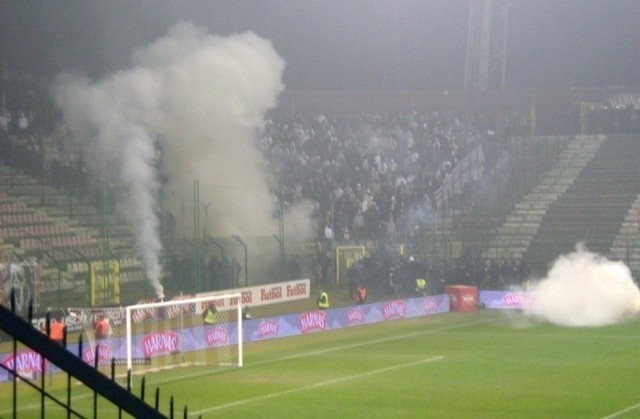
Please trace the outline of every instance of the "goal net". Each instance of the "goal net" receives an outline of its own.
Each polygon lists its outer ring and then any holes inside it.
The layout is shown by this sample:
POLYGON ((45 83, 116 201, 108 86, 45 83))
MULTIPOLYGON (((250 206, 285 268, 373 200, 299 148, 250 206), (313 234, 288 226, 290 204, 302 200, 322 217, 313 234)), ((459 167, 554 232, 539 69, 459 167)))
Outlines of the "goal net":
POLYGON ((96 309, 69 309, 70 314, 83 319, 83 332, 88 343, 82 354, 85 361, 102 369, 108 368, 115 359, 117 377, 126 376, 129 370, 133 375, 183 366, 242 366, 243 361, 242 346, 242 322, 240 293, 193 298, 181 297, 169 301, 148 302, 120 308, 96 309))

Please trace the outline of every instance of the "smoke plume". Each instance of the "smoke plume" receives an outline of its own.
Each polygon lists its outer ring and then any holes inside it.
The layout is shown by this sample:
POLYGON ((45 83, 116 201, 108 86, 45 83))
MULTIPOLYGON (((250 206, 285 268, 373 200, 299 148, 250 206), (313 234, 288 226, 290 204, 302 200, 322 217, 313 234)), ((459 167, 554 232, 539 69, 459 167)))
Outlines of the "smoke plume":
POLYGON ((639 310, 640 291, 634 282, 629 268, 621 261, 611 261, 600 255, 588 251, 583 245, 579 244, 574 252, 562 256, 557 259, 548 273, 547 277, 534 284, 531 290, 533 301, 531 307, 526 311, 528 315, 563 326, 602 326, 618 323, 628 319, 639 310))
POLYGON ((285 65, 268 41, 250 32, 224 37, 214 36, 188 22, 182 22, 173 27, 166 36, 133 53, 130 67, 95 82, 73 75, 61 76, 55 90, 57 103, 62 110, 67 124, 78 139, 89 143, 92 151, 91 169, 99 173, 101 180, 108 179, 124 191, 120 208, 135 230, 136 246, 145 263, 148 276, 158 294, 162 293, 160 255, 162 248, 159 232, 159 196, 163 186, 164 209, 173 213, 183 236, 187 234, 185 227, 191 225, 194 201, 193 184, 197 180, 200 186, 201 219, 200 224, 215 234, 270 234, 274 231, 273 199, 269 192, 269 182, 261 156, 253 142, 256 132, 263 128, 264 114, 276 104, 277 97, 283 89, 282 76, 285 65), (161 172, 168 184, 161 185, 161 172))

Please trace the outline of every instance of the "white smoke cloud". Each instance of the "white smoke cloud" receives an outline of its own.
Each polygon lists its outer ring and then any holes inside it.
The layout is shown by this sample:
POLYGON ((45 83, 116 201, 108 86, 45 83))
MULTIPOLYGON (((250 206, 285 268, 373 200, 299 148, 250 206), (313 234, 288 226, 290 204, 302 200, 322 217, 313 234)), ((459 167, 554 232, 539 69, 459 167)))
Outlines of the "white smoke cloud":
POLYGON ((201 214, 201 225, 208 221, 207 229, 214 234, 270 234, 275 231, 268 177, 260 154, 252 140, 262 127, 265 113, 276 105, 277 97, 283 89, 282 76, 285 65, 268 41, 250 32, 224 37, 214 36, 188 22, 182 22, 173 27, 166 36, 133 53, 131 66, 95 83, 78 76, 66 75, 61 77, 56 87, 56 99, 70 128, 80 140, 90 142, 95 154, 91 167, 126 190, 122 209, 135 230, 137 247, 145 262, 149 278, 158 292, 162 293, 160 255, 162 247, 159 235, 158 200, 160 185, 155 144, 158 140, 163 151, 162 172, 168 176, 165 207, 173 212, 183 228, 192 225, 184 213, 193 214, 193 181, 198 180, 200 187, 200 202, 207 207, 207 221, 201 214))
POLYGON ((154 119, 147 122, 164 136, 163 147, 166 157, 163 162, 165 172, 171 175, 169 208, 176 213, 193 205, 192 182, 198 179, 200 186, 200 202, 211 205, 207 211, 209 230, 219 235, 242 234, 272 234, 274 227, 271 215, 272 199, 269 193, 269 183, 261 155, 253 141, 257 131, 263 128, 264 114, 275 105, 277 97, 284 87, 281 80, 285 62, 276 54, 269 42, 249 32, 230 37, 210 36, 189 24, 180 24, 172 29, 169 36, 136 53, 134 61, 152 70, 162 85, 159 112, 147 114, 154 119))
POLYGON ((600 255, 588 251, 583 245, 579 244, 575 252, 559 257, 555 262, 545 278, 534 284, 530 291, 533 297, 532 306, 525 311, 527 315, 563 326, 577 327, 582 326, 602 326, 618 323, 629 319, 638 309, 637 305, 640 300, 640 291, 633 280, 630 270, 623 262, 610 260, 600 255))

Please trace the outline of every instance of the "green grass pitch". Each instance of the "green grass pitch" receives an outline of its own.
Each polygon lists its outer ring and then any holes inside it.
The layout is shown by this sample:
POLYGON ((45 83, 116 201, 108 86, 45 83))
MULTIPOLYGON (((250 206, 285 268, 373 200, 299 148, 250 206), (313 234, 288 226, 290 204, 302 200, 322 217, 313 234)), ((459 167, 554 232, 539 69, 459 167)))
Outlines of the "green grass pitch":
MULTIPOLYGON (((168 415, 170 395, 174 397, 176 417, 182 417, 184 405, 188 405, 189 417, 218 418, 585 418, 640 418, 640 321, 635 320, 621 325, 598 328, 563 328, 547 324, 527 322, 519 312, 484 310, 472 313, 450 313, 254 343, 245 345, 245 367, 228 369, 184 368, 147 375, 147 400, 152 402, 156 387, 160 388, 161 410, 168 415)), ((18 417, 39 417, 39 398, 21 385, 18 417)), ((92 397, 80 387, 73 389, 74 407, 90 417, 92 397)), ((0 418, 11 416, 10 382, 0 385, 0 418)), ((100 417, 118 417, 112 405, 99 400, 100 417)), ((48 390, 64 395, 63 377, 56 377, 48 390)), ((64 413, 48 402, 47 417, 66 417, 64 413)))

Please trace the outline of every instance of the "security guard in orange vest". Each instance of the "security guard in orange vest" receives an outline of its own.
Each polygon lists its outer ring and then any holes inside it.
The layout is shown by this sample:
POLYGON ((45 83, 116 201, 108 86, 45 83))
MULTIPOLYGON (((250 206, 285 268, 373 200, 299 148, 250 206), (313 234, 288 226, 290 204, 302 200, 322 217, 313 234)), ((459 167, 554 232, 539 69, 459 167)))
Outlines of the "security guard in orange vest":
POLYGON ((59 319, 53 319, 50 324, 49 337, 53 340, 58 343, 63 344, 65 336, 65 324, 59 319))

